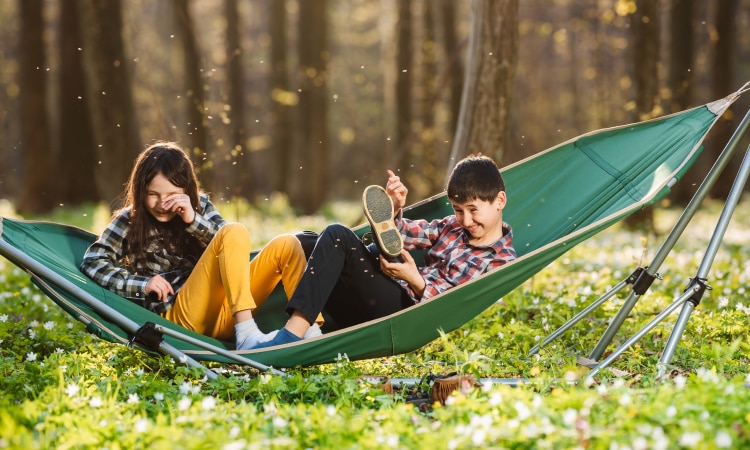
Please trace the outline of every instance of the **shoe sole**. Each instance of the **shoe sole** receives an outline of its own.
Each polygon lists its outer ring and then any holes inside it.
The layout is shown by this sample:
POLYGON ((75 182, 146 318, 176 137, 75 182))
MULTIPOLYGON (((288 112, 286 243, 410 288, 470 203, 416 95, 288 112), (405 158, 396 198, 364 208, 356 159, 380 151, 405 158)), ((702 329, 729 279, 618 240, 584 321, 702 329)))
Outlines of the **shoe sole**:
POLYGON ((372 234, 375 236, 375 240, 383 255, 391 259, 397 259, 401 253, 403 248, 403 242, 399 230, 397 229, 393 219, 393 204, 391 198, 381 186, 373 185, 368 187, 364 190, 363 197, 363 209, 371 228, 372 234))

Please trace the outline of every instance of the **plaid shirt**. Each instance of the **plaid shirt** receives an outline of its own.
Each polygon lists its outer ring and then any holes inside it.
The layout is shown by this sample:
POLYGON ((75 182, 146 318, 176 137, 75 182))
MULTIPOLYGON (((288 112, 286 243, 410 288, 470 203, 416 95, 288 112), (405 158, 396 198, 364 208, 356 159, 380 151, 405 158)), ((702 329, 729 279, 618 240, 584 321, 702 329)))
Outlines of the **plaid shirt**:
POLYGON ((503 237, 491 246, 475 246, 470 244, 468 236, 453 214, 439 220, 428 221, 407 219, 399 216, 396 220, 403 237, 404 249, 409 250, 428 249, 425 259, 425 266, 418 268, 426 283, 423 295, 420 299, 404 280, 398 280, 416 303, 426 300, 515 259, 516 253, 512 245, 512 230, 508 224, 503 223, 503 237))
MULTIPOLYGON (((197 261, 169 253, 157 231, 153 229, 145 246, 147 259, 145 266, 136 271, 122 262, 128 245, 127 238, 130 227, 130 209, 124 209, 115 216, 96 242, 92 244, 84 255, 80 270, 100 285, 121 296, 133 300, 140 304, 145 300, 145 290, 148 280, 158 274, 163 276, 172 286, 176 294, 194 268, 197 261)), ((206 194, 201 194, 200 201, 203 211, 202 215, 196 212, 194 221, 184 229, 196 238, 205 247, 226 222, 206 194)))

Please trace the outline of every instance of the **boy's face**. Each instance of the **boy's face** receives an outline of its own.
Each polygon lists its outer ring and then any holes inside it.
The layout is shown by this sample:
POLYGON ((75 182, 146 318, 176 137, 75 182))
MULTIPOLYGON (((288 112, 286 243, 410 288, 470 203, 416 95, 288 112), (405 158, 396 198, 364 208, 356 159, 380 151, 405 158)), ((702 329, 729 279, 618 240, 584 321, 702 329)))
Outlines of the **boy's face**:
POLYGON ((463 203, 451 201, 456 217, 459 222, 470 236, 470 242, 475 245, 489 245, 498 241, 503 236, 502 225, 502 211, 506 203, 506 193, 501 191, 493 201, 488 201, 476 199, 463 203))

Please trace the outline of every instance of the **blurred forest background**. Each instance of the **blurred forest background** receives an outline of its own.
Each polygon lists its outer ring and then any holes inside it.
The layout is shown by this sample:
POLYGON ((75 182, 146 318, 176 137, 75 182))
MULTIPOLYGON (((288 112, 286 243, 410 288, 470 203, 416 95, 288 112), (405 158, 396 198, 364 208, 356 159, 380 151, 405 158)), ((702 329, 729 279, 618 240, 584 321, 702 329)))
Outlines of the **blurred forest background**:
MULTIPOLYGON (((329 200, 357 200, 364 185, 384 182, 387 168, 397 170, 411 189, 410 202, 442 191, 446 174, 458 157, 477 151, 492 156, 505 166, 585 132, 663 115, 725 97, 750 80, 750 0, 147 0, 0 0, 0 199, 10 199, 20 213, 43 213, 57 207, 104 201, 114 206, 138 152, 155 140, 176 140, 191 152, 204 188, 219 202, 239 197, 254 201, 282 191, 300 213, 313 213, 329 200)), ((742 97, 710 134, 705 155, 672 196, 674 201, 686 201, 749 107, 742 97)), ((714 196, 725 195, 734 179, 734 170, 716 184, 714 196)))

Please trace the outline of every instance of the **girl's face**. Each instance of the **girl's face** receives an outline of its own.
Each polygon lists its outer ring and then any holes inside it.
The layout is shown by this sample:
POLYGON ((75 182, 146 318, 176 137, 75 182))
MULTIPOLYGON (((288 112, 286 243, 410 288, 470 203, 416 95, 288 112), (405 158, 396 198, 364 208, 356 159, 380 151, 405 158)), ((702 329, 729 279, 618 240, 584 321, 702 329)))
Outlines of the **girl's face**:
POLYGON ((177 215, 177 211, 171 211, 163 208, 164 201, 176 194, 185 194, 185 190, 172 184, 163 174, 158 173, 151 181, 147 187, 145 206, 148 212, 158 221, 164 223, 171 221, 177 215))

